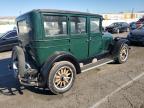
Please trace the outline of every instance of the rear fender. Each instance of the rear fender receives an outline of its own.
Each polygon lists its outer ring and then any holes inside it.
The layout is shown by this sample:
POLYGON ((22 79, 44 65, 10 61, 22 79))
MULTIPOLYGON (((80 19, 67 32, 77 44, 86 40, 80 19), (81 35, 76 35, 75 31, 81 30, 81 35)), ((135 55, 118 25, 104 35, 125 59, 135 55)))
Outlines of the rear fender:
POLYGON ((41 80, 42 84, 41 82, 42 85, 40 86, 46 86, 47 81, 49 73, 51 69, 56 62, 63 61, 69 61, 70 62, 75 66, 77 74, 81 73, 81 70, 79 64, 77 60, 74 56, 69 53, 65 52, 56 52, 50 57, 49 57, 42 67, 40 72, 42 79, 41 77, 42 82, 41 80))

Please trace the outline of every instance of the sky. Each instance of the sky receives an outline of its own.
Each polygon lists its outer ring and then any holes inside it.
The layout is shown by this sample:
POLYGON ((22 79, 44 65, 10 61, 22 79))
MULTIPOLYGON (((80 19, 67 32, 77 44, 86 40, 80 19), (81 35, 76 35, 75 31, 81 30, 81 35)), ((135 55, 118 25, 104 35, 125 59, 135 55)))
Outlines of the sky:
POLYGON ((144 11, 144 0, 1 0, 0 5, 0 16, 19 16, 19 15, 31 10, 36 9, 55 9, 66 10, 70 10, 86 12, 88 11, 88 12, 101 14, 104 13, 110 13, 127 12, 131 12, 133 8, 134 12, 139 11, 144 11))

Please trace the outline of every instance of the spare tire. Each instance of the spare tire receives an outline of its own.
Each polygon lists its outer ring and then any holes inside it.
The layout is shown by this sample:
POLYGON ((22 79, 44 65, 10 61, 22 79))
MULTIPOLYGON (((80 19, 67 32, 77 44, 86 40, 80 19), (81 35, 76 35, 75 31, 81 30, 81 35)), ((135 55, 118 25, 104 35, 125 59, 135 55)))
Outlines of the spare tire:
POLYGON ((19 77, 17 76, 20 75, 20 77, 24 77, 25 73, 25 56, 24 52, 22 48, 18 46, 15 46, 12 51, 12 62, 14 73, 15 73, 15 77, 19 77))

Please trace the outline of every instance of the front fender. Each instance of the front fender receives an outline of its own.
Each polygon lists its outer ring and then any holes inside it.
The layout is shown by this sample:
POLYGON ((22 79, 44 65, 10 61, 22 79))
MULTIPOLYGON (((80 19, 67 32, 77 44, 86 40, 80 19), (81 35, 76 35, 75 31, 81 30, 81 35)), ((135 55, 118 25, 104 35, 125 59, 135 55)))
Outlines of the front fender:
POLYGON ((115 37, 114 40, 115 45, 117 43, 125 43, 129 45, 129 42, 127 38, 121 37, 115 37))
MULTIPOLYGON (((119 52, 118 52, 120 47, 124 44, 125 44, 129 45, 129 41, 125 38, 117 37, 114 39, 114 43, 112 49, 112 53, 113 57, 117 57, 117 56, 119 52)), ((129 47, 129 49, 130 49, 130 48, 129 47)))

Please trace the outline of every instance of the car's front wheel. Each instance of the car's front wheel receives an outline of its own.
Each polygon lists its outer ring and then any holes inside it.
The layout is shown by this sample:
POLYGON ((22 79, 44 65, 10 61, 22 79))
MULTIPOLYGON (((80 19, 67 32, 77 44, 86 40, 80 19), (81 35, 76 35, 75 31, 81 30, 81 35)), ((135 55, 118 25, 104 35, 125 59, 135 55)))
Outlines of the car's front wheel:
POLYGON ((76 70, 73 64, 67 61, 59 61, 61 62, 56 62, 50 71, 48 78, 48 87, 52 93, 56 94, 60 94, 64 93, 69 90, 70 90, 73 85, 75 78, 76 74, 76 70))
POLYGON ((120 63, 121 64, 127 61, 129 54, 129 46, 125 43, 123 44, 121 44, 118 49, 117 57, 115 59, 116 63, 120 63))

